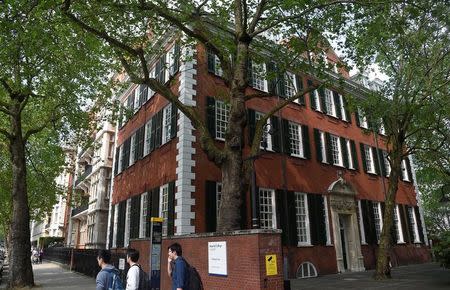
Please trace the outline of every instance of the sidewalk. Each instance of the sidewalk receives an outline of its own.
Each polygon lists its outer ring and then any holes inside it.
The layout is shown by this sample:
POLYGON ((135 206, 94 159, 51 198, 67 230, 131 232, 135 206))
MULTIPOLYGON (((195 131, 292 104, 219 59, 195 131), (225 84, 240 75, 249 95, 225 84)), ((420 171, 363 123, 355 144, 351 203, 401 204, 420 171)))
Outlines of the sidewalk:
POLYGON ((372 279, 374 272, 373 270, 364 272, 346 273, 342 274, 328 275, 316 278, 304 279, 297 279, 291 280, 291 290, 326 289, 331 289, 335 290, 344 289, 392 289, 390 290, 398 289, 419 290, 450 289, 450 269, 441 269, 437 263, 430 263, 428 264, 420 264, 397 267, 392 269, 392 279, 384 281, 376 281, 372 279))
POLYGON ((42 264, 33 265, 33 269, 35 281, 36 286, 40 289, 46 290, 48 289, 54 290, 77 289, 95 289, 95 279, 75 272, 71 272, 67 269, 64 269, 61 265, 44 261, 42 264))

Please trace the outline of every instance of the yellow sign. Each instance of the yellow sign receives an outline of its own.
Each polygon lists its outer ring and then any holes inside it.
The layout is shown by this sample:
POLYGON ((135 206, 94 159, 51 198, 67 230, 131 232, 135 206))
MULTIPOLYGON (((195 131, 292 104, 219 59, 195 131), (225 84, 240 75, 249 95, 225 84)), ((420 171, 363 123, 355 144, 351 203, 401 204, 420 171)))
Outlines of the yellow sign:
POLYGON ((154 222, 163 222, 163 218, 155 217, 151 217, 151 221, 154 222))
POLYGON ((277 260, 276 255, 267 255, 265 256, 266 266, 266 275, 269 276, 273 275, 277 275, 277 260))

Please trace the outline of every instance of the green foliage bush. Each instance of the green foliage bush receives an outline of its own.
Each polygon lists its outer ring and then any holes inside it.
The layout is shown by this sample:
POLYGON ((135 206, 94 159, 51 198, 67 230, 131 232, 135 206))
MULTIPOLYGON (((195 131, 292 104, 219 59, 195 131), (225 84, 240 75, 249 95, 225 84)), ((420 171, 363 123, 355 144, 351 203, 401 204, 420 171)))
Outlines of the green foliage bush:
POLYGON ((443 266, 447 268, 450 268, 450 231, 445 231, 440 235, 438 239, 439 239, 434 246, 433 249, 434 254, 438 262, 443 266))

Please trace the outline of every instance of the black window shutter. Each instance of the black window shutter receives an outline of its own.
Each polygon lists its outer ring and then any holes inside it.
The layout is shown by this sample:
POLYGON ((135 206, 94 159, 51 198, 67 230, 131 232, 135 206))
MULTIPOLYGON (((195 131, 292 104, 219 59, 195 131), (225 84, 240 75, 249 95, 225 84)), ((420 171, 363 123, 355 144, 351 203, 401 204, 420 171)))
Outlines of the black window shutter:
POLYGON ((352 140, 350 140, 351 153, 353 162, 353 166, 355 170, 357 170, 359 169, 359 165, 357 155, 356 146, 354 141, 352 140))
POLYGON ((322 162, 323 162, 323 159, 321 147, 321 135, 319 130, 315 128, 313 129, 314 133, 314 136, 316 148, 316 153, 317 161, 322 162))
POLYGON ((114 175, 117 175, 118 173, 118 168, 120 153, 120 147, 121 146, 117 147, 116 148, 114 163, 114 175))
POLYGON ((128 95, 127 104, 127 108, 131 111, 133 111, 134 107, 135 91, 136 90, 132 90, 129 96, 128 95))
POLYGON ((407 227, 409 234, 410 239, 410 243, 414 243, 414 229, 413 224, 411 220, 411 218, 409 214, 409 209, 413 207, 410 206, 405 206, 405 209, 406 219, 408 227, 407 227))
POLYGON ((301 125, 302 139, 303 150, 304 156, 306 159, 310 159, 311 157, 310 141, 309 134, 309 129, 307 125, 301 125))
POLYGON ((368 200, 361 200, 362 211, 364 228, 365 235, 367 244, 377 244, 377 241, 375 225, 375 220, 373 206, 373 202, 368 200))
POLYGON ((167 231, 167 235, 171 236, 174 235, 175 229, 175 182, 173 181, 168 184, 168 214, 167 231))
POLYGON ((320 105, 321 107, 321 111, 326 114, 327 112, 328 114, 327 109, 325 103, 325 89, 322 87, 318 89, 320 105))
MULTIPOLYGON (((315 98, 315 90, 309 92, 310 105, 313 110, 317 110, 317 108, 315 98)), ((312 86, 313 84, 312 80, 309 80, 308 78, 307 82, 308 88, 312 86)))
POLYGON ((380 162, 381 170, 381 175, 386 177, 387 175, 386 165, 385 160, 385 156, 382 149, 378 149, 378 157, 380 162))
POLYGON ((143 157, 144 150, 145 138, 145 125, 144 125, 138 130, 140 130, 139 143, 139 153, 138 157, 141 158, 143 157))
POLYGON ((339 94, 337 92, 333 91, 332 90, 334 101, 335 109, 337 118, 342 119, 342 113, 341 108, 342 106, 339 94))
POLYGON ((365 147, 365 146, 367 146, 362 143, 360 143, 360 148, 361 156, 364 172, 368 173, 367 172, 367 164, 366 160, 365 147))
POLYGON ((179 42, 176 42, 174 48, 174 58, 173 70, 172 72, 174 76, 178 71, 180 66, 180 54, 181 56, 180 46, 179 42))
POLYGON ((268 76, 267 78, 269 89, 269 93, 273 95, 275 95, 279 93, 277 90, 277 82, 276 71, 276 67, 274 62, 268 62, 266 63, 267 75, 268 76))
MULTIPOLYGON (((158 187, 154 188, 151 195, 151 213, 150 217, 159 217, 159 212, 160 194, 160 188, 158 187)), ((150 198, 149 196, 148 198, 150 198)))
POLYGON ((342 152, 342 156, 343 164, 345 168, 349 168, 349 155, 347 147, 347 143, 345 138, 339 137, 341 145, 342 152))
POLYGON ((285 119, 282 119, 282 125, 283 139, 282 143, 283 141, 282 147, 283 145, 283 151, 284 153, 289 155, 291 152, 291 139, 289 127, 289 121, 285 119))
POLYGON ((217 186, 216 182, 207 180, 205 183, 205 222, 206 232, 214 232, 216 231, 217 223, 217 186))
POLYGON ((208 72, 213 73, 214 75, 215 71, 215 54, 209 49, 207 49, 207 58, 208 72))
POLYGON ((354 113, 355 115, 355 120, 358 127, 361 127, 360 120, 360 118, 359 113, 357 108, 354 113))
POLYGON ((207 97, 206 110, 206 117, 207 127, 212 138, 215 138, 216 136, 216 124, 215 105, 215 99, 211 97, 207 97))
POLYGON ((177 107, 173 104, 172 103, 171 112, 171 131, 170 138, 172 139, 176 137, 177 133, 177 107))
MULTIPOLYGON (((246 229, 250 227, 248 227, 247 214, 247 204, 248 206, 247 197, 247 192, 245 191, 241 191, 241 207, 240 205, 241 222, 240 220, 241 229, 246 229)), ((251 187, 245 186, 243 187, 247 187, 249 188, 251 187)), ((258 192, 258 190, 255 191, 258 192)))
POLYGON ((347 121, 347 122, 351 123, 351 115, 348 107, 349 107, 347 98, 343 94, 342 98, 344 102, 344 107, 345 117, 347 121))
POLYGON ((413 180, 411 168, 410 160, 407 156, 405 159, 406 167, 406 169, 409 181, 412 182, 413 180))
POLYGON ((424 240, 423 229, 422 222, 420 214, 419 208, 420 207, 416 206, 414 207, 414 211, 418 228, 419 236, 420 241, 423 243, 425 242, 424 240))
POLYGON ((130 226, 130 239, 134 239, 139 237, 140 216, 140 199, 141 197, 142 196, 138 195, 133 197, 132 196, 131 203, 130 226))
POLYGON ((147 85, 141 84, 139 90, 140 88, 139 101, 139 105, 141 106, 147 101, 148 97, 148 89, 147 85))
MULTIPOLYGON (((303 80, 301 76, 297 75, 295 75, 295 79, 296 83, 297 93, 303 90, 303 80)), ((305 96, 303 95, 298 98, 298 103, 302 105, 305 105, 305 96)))
POLYGON ((131 138, 128 138, 124 143, 123 155, 122 170, 128 168, 129 164, 130 150, 131 138))
POLYGON ((280 70, 278 70, 277 74, 277 78, 276 82, 277 86, 277 93, 281 98, 285 98, 287 97, 286 95, 285 78, 285 72, 280 70))
POLYGON ((377 151, 378 150, 374 147, 372 147, 372 154, 374 159, 373 162, 374 160, 375 171, 377 175, 381 175, 380 174, 379 157, 377 151))
POLYGON ((155 149, 156 139, 156 134, 157 124, 156 119, 157 121, 156 114, 150 119, 152 119, 151 126, 150 144, 150 148, 149 152, 151 152, 155 149))
POLYGON ((248 127, 249 141, 249 145, 252 145, 252 143, 255 133, 256 120, 255 117, 255 111, 251 109, 248 109, 248 127))
POLYGON ((125 227, 126 211, 126 200, 119 203, 118 221, 117 230, 116 243, 116 247, 119 248, 124 246, 124 231, 125 227))
POLYGON ((112 248, 112 244, 114 235, 113 230, 114 232, 114 224, 115 210, 116 206, 114 205, 111 206, 111 211, 109 215, 109 223, 110 227, 109 236, 109 242, 108 246, 110 250, 112 248))
POLYGON ((404 205, 399 204, 398 206, 400 215, 400 217, 399 217, 401 222, 404 240, 406 243, 410 243, 411 242, 411 238, 409 229, 409 225, 408 220, 409 222, 408 214, 406 210, 406 206, 404 205))
POLYGON ((272 134, 268 134, 267 138, 271 138, 272 140, 272 150, 276 152, 281 152, 280 136, 279 119, 278 117, 274 116, 273 115, 270 119, 270 125, 271 123, 273 133, 272 134))
POLYGON ((331 137, 329 133, 326 132, 325 134, 326 148, 326 159, 328 164, 333 164, 332 153, 331 141, 331 137))
POLYGON ((140 131, 139 129, 135 132, 134 145, 134 154, 133 159, 134 157, 134 162, 135 164, 139 157, 139 143, 140 131))
POLYGON ((156 69, 155 71, 157 80, 162 84, 164 84, 166 80, 165 79, 166 54, 163 54, 160 58, 156 65, 156 69), (159 67, 158 65, 159 62, 159 67))
POLYGON ((308 209, 309 213, 310 223, 311 243, 314 245, 326 245, 326 233, 324 205, 322 196, 317 194, 307 194, 308 204, 308 209))
POLYGON ((297 246, 298 242, 296 222, 295 193, 291 191, 276 190, 276 205, 277 223, 278 229, 282 229, 282 241, 283 245, 297 246))
POLYGON ((297 226, 296 221, 296 210, 295 193, 292 191, 287 191, 287 202, 288 220, 289 234, 288 245, 295 246, 297 246, 298 242, 297 226))
POLYGON ((153 198, 153 190, 149 190, 147 193, 147 209, 146 226, 146 230, 145 237, 150 237, 151 223, 152 212, 153 198))
POLYGON ((161 110, 155 115, 156 117, 156 129, 155 136, 155 148, 158 148, 162 143, 162 133, 163 125, 162 127, 163 119, 163 110, 161 110))

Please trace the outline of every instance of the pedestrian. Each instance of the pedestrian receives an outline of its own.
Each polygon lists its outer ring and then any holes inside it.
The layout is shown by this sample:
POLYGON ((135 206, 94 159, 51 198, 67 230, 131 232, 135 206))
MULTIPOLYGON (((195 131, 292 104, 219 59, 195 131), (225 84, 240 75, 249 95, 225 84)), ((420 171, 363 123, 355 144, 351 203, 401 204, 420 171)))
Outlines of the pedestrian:
POLYGON ((139 289, 140 273, 140 265, 137 263, 139 259, 139 252, 136 250, 131 248, 127 250, 126 260, 130 267, 127 273, 127 275, 126 290, 137 290, 139 289))
POLYGON ((39 261, 42 265, 42 262, 44 254, 43 247, 41 247, 39 253, 39 261))
POLYGON ((97 257, 98 264, 101 268, 100 272, 97 274, 96 281, 96 290, 122 289, 123 289, 123 285, 119 275, 119 271, 114 266, 110 264, 111 256, 110 251, 106 250, 99 250, 97 257))
POLYGON ((172 290, 187 290, 188 269, 185 261, 182 257, 182 248, 180 244, 174 243, 168 247, 168 264, 167 268, 168 274, 172 279, 172 290))

